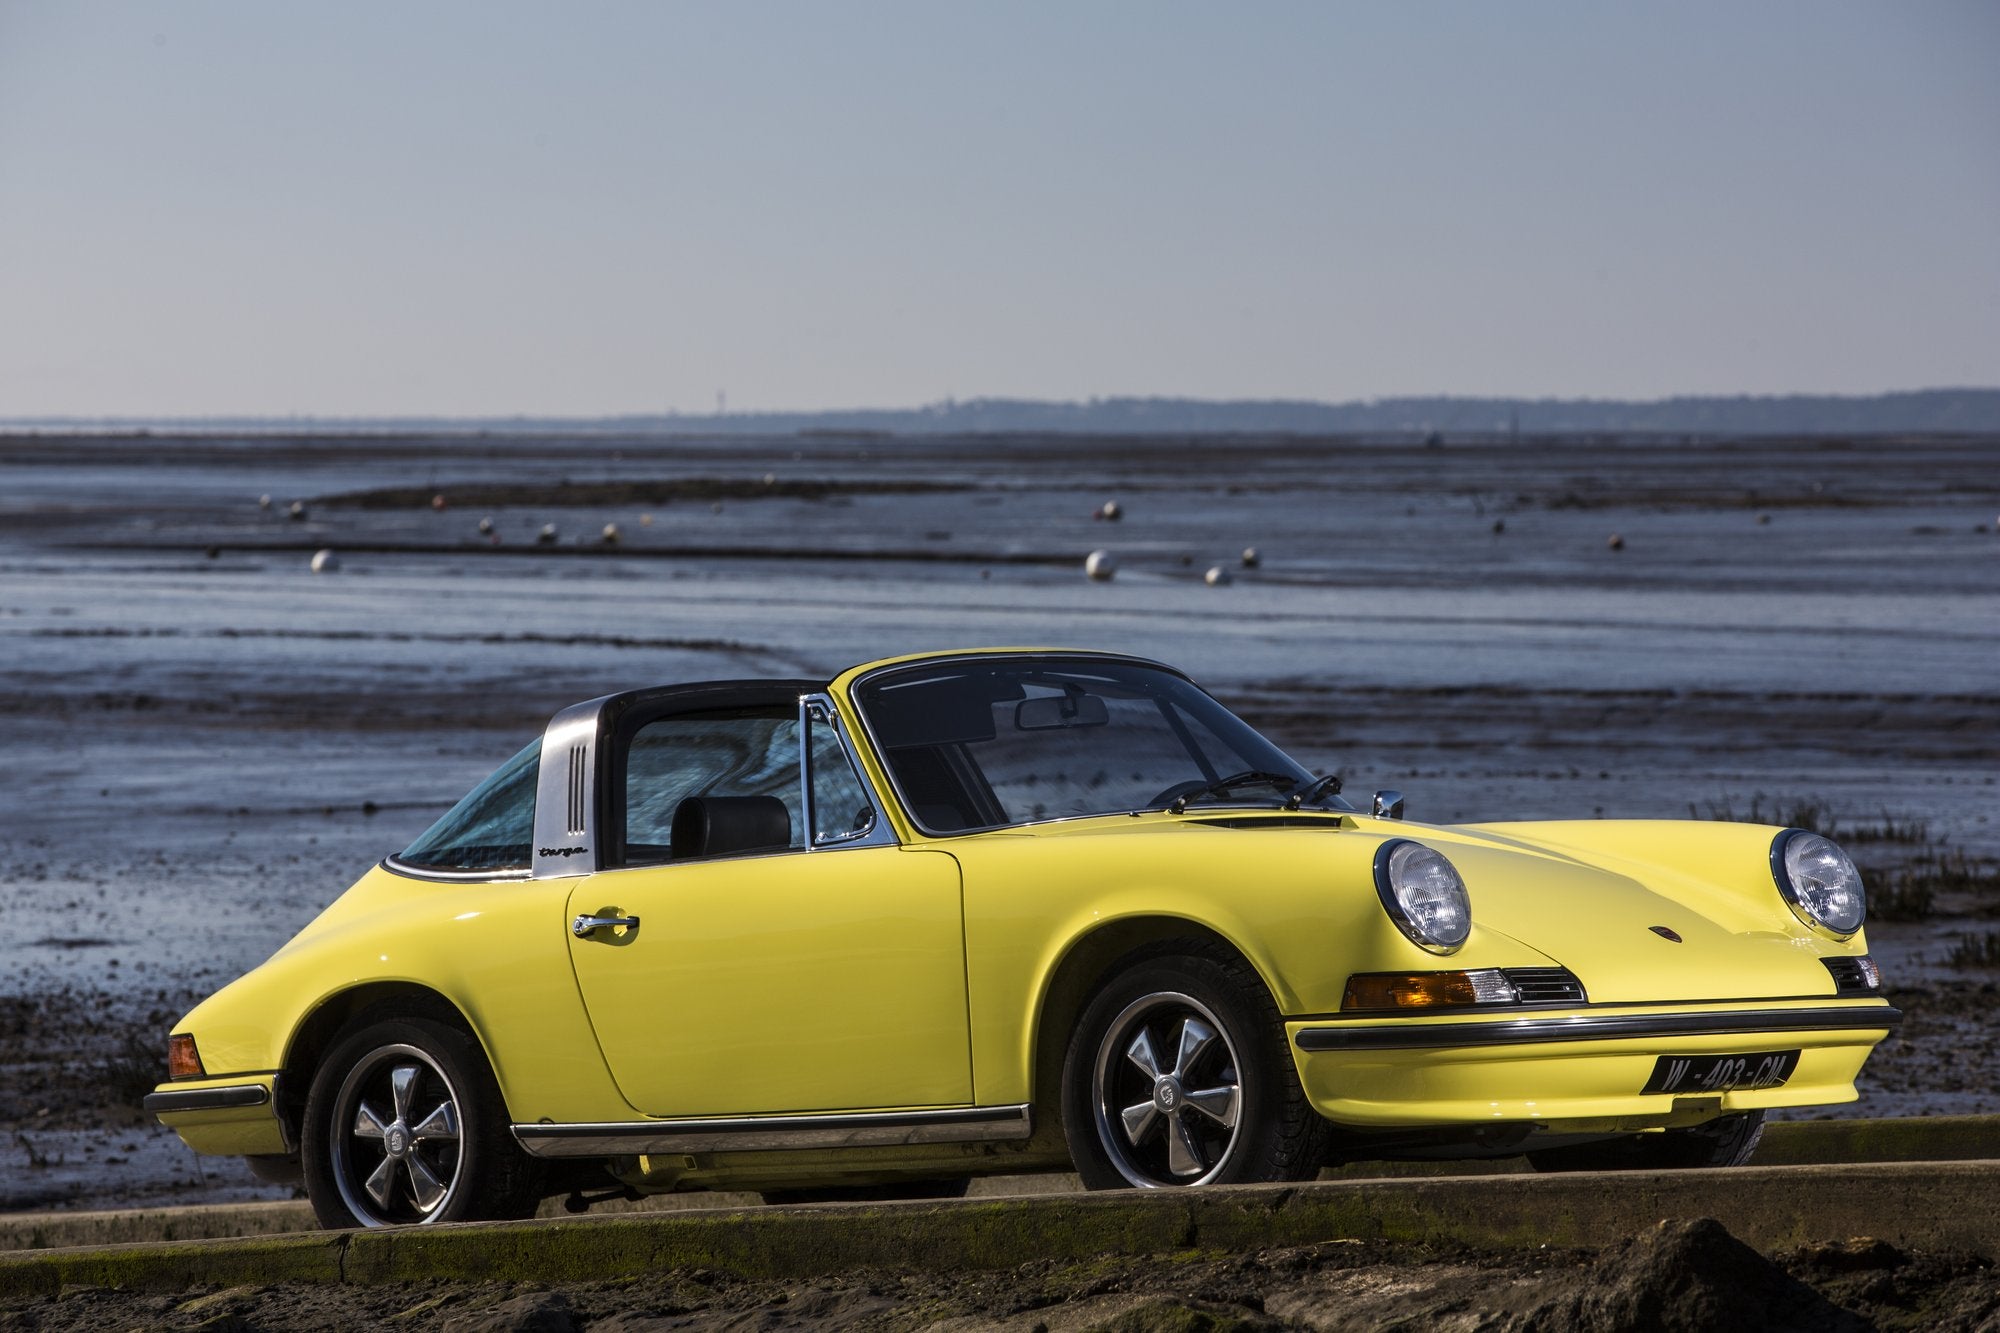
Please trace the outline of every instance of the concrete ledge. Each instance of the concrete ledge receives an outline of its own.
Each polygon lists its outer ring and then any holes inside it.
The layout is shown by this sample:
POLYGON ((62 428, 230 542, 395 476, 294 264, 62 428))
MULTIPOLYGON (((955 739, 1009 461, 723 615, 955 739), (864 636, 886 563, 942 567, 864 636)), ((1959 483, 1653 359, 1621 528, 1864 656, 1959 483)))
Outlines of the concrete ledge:
POLYGON ((261 1284, 282 1281, 376 1283, 442 1280, 568 1282, 606 1280, 673 1267, 700 1267, 782 1280, 861 1268, 1003 1268, 1037 1259, 1082 1260, 1096 1256, 1239 1251, 1352 1238, 1414 1242, 1452 1242, 1490 1248, 1605 1245, 1669 1218, 1713 1217, 1755 1248, 1770 1249, 1868 1235, 1908 1248, 1961 1250, 2000 1258, 2000 1222, 1989 1202, 2000 1195, 2000 1162, 1745 1168, 1717 1171, 1348 1182, 1218 1188, 1184 1193, 1121 1192, 953 1202, 622 1214, 596 1218, 0 1253, 0 1297, 46 1296, 77 1285, 172 1291, 203 1285, 261 1284))
POLYGON ((1822 1163, 1949 1161, 2000 1159, 2000 1116, 1938 1116, 1887 1119, 1788 1121, 1769 1123, 1754 1159, 1756 1166, 1822 1163))
MULTIPOLYGON (((0 1252, 267 1235, 314 1230, 316 1226, 309 1204, 299 1201, 102 1211, 0 1215, 0 1252)), ((1755 1158, 1756 1166, 2000 1159, 2000 1117, 1962 1117, 1774 1122, 1769 1126, 1755 1158)), ((1528 1174, 1530 1169, 1520 1157, 1483 1161, 1357 1163, 1322 1173, 1321 1180, 1370 1180, 1528 1174)), ((757 1202, 752 1195, 685 1194, 599 1204, 592 1215, 707 1209, 739 1209, 757 1202)), ((984 1198, 1074 1192, 1081 1188, 1072 1174, 980 1178, 973 1181, 970 1196, 984 1198)), ((540 1212, 544 1218, 567 1220, 558 1200, 550 1200, 540 1212)))

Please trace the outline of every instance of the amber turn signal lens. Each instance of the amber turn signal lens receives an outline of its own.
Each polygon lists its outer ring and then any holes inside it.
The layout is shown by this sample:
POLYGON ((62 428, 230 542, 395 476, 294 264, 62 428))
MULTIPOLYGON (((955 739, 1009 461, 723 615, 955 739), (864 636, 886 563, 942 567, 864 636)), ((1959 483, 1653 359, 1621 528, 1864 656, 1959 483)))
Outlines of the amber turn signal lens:
POLYGON ((1349 977, 1342 1003, 1342 1010, 1398 1010, 1470 1006, 1479 1002, 1470 976, 1463 972, 1432 972, 1409 974, 1362 974, 1349 977))
POLYGON ((201 1077, 205 1075, 194 1037, 186 1033, 171 1034, 168 1041, 168 1075, 170 1079, 201 1077))

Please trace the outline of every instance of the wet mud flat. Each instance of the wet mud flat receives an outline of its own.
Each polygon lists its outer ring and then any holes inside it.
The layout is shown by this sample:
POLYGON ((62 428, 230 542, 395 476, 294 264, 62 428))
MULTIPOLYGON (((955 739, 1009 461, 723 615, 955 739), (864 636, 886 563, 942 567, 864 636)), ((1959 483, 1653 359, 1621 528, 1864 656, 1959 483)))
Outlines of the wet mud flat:
POLYGON ((0 1300, 0 1328, 85 1331, 110 1326, 263 1330, 388 1326, 481 1333, 661 1329, 1038 1330, 1045 1333, 1401 1328, 1570 1332, 1643 1329, 1854 1331, 1873 1329, 1976 1330, 2000 1317, 2000 1279, 1989 1260, 1970 1254, 1911 1252, 1865 1238, 1762 1255, 1713 1220, 1669 1222, 1602 1250, 1546 1248, 1529 1253, 1353 1241, 1225 1254, 1199 1252, 1149 1258, 1107 1256, 1082 1264, 1048 1261, 989 1271, 862 1270, 808 1280, 752 1279, 700 1268, 672 1268, 599 1283, 443 1282, 366 1286, 287 1283, 158 1294, 82 1288, 52 1298, 0 1300))
POLYGON ((568 703, 613 690, 677 680, 826 673, 889 652, 982 644, 1074 644, 1173 661, 1357 798, 1394 786, 1416 820, 1720 816, 1822 825, 1846 841, 1897 909, 1869 927, 1907 1022, 1870 1064, 1854 1115, 2000 1111, 1994 965, 1979 942, 2000 935, 2000 531, 2000 441, 1464 441, 1241 439, 424 438, 0 438, 0 855, 0 1207, 16 1209, 274 1197, 232 1162, 197 1161, 131 1106, 137 1062, 190 1000, 260 961, 382 855, 400 848, 568 703), (1081 557, 1100 548, 1120 559, 1115 580, 1085 580, 1081 557), (337 573, 311 573, 316 549, 340 553, 337 573))

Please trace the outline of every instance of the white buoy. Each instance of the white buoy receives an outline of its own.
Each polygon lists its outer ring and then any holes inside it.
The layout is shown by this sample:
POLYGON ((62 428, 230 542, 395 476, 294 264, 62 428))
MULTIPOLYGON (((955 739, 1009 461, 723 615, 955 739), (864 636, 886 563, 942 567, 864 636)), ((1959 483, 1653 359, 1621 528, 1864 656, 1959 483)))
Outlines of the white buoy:
POLYGON ((537 540, 538 544, 547 545, 555 545, 558 539, 558 530, 553 522, 543 524, 538 533, 537 540))
POLYGON ((1116 522, 1122 520, 1122 506, 1115 500, 1110 500, 1102 503, 1096 515, 1104 521, 1116 522))
POLYGON ((269 510, 272 506, 272 497, 268 494, 264 494, 259 497, 259 508, 262 510, 269 510))
POLYGON ((479 520, 478 527, 479 533, 484 536, 491 536, 495 529, 494 521, 489 517, 483 517, 479 520))
POLYGON ((1110 552, 1103 550, 1095 550, 1088 555, 1085 562, 1085 571, 1088 578, 1097 581, 1110 581, 1117 571, 1117 560, 1110 552))
POLYGON ((1617 551, 1624 549, 1625 543, 1624 538, 1619 534, 1614 534, 1607 540, 1607 545, 1610 550, 1617 551))
POLYGON ((322 548, 313 555, 310 565, 312 572, 316 574, 326 574, 338 571, 342 564, 337 554, 332 548, 322 548))
POLYGON ((288 508, 288 516, 295 521, 305 521, 309 516, 309 512, 302 501, 293 501, 288 508))
POLYGON ((601 539, 604 544, 615 545, 620 542, 622 535, 620 528, 615 522, 608 522, 603 527, 601 534, 601 539))
POLYGON ((651 513, 641 514, 640 523, 642 527, 648 527, 652 526, 654 519, 651 513))
POLYGON ((1204 576, 1204 582, 1210 586, 1223 586, 1232 582, 1232 577, 1227 569, 1220 565, 1209 567, 1204 576))
POLYGON ((1261 555, 1256 547, 1248 547, 1241 552, 1241 563, 1246 568, 1258 568, 1261 562, 1261 555))

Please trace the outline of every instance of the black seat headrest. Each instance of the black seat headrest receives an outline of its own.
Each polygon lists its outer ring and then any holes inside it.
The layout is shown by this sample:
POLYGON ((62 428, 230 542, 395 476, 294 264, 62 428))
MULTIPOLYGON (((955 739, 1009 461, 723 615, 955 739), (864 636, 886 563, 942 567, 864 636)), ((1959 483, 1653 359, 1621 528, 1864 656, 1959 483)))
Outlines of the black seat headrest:
POLYGON ((780 798, 766 795, 732 797, 712 796, 687 797, 676 808, 671 827, 671 852, 674 860, 707 857, 760 850, 781 850, 791 845, 791 821, 788 809, 780 798))

